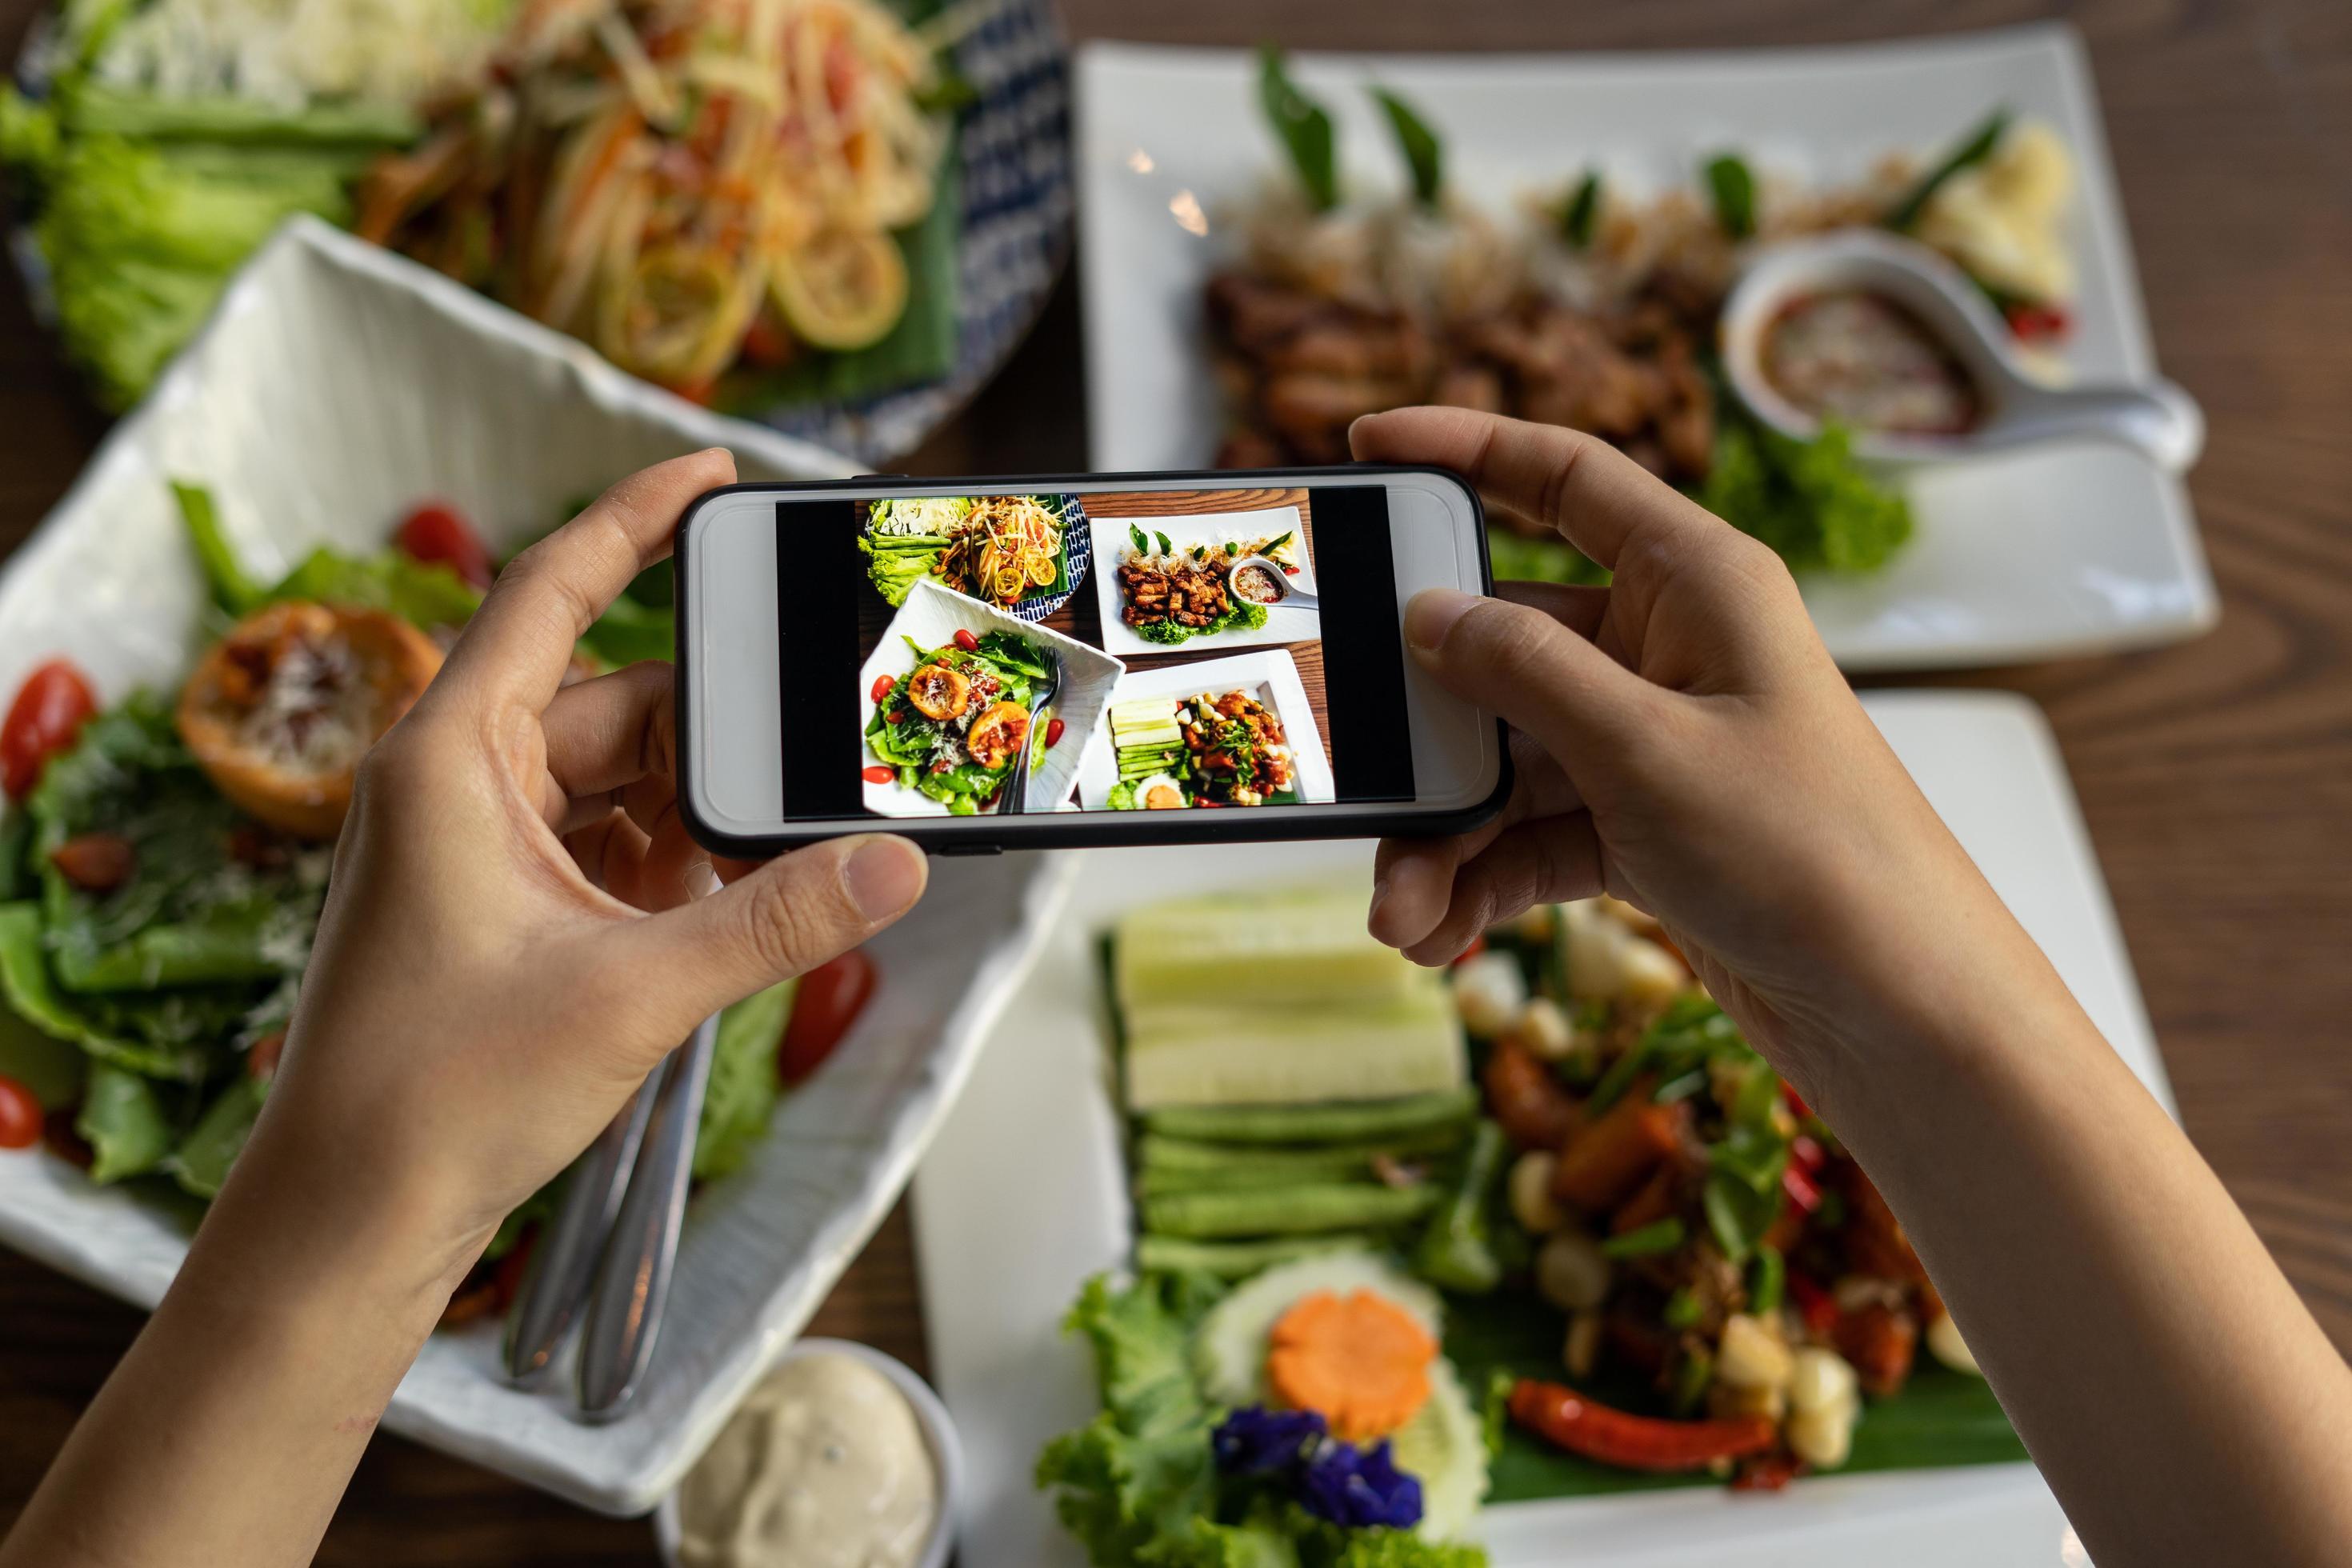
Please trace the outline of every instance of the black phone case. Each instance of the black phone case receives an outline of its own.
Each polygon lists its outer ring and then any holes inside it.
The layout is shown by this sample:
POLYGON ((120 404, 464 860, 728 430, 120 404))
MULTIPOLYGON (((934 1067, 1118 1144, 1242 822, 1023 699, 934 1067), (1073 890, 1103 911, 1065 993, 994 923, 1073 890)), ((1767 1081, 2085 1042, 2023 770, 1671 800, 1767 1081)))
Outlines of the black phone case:
MULTIPOLYGON (((698 496, 680 520, 677 540, 675 661, 677 800, 683 820, 695 842, 715 854, 747 859, 767 858, 832 837, 875 831, 904 837, 935 855, 993 855, 1006 850, 1398 837, 1446 837, 1477 828, 1499 812, 1513 788, 1514 773, 1505 724, 1496 721, 1499 767, 1494 790, 1476 805, 1447 812, 1405 808, 1332 819, 1280 808, 1219 814, 1222 822, 1245 823, 1243 831, 1225 829, 1207 837, 1187 827, 1192 813, 1054 813, 1005 818, 999 831, 936 831, 922 818, 866 817, 812 820, 789 836, 735 836, 711 827, 695 810, 688 626, 690 618, 688 523, 713 498, 741 492, 792 492, 798 495, 873 488, 877 480, 903 479, 929 488, 959 484, 962 479, 878 474, 833 480, 737 483, 698 496)), ((1073 483, 1193 481, 1213 489, 1245 486, 1253 480, 1323 474, 1335 482, 1372 475, 1436 473, 1462 483, 1471 500, 1479 549, 1480 587, 1491 595, 1494 582, 1482 504, 1475 489, 1450 471, 1424 466, 1360 464, 1342 467, 989 476, 970 479, 972 488, 992 490, 1045 489, 1073 483)))

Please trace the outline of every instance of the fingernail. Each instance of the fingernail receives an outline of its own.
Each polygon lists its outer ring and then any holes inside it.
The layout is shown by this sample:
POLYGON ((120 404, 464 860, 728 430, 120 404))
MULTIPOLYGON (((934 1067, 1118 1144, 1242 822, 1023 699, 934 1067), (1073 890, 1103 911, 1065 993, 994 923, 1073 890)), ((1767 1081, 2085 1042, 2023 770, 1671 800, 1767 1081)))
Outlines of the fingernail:
POLYGON ((926 876, 921 854, 903 842, 885 837, 865 841, 851 854, 843 874, 852 900, 867 921, 879 921, 898 915, 912 904, 920 892, 926 876))
POLYGON ((1408 605, 1404 619, 1405 638, 1418 655, 1433 655, 1439 651, 1453 626, 1480 601, 1477 596, 1450 588, 1431 588, 1419 593, 1408 605))

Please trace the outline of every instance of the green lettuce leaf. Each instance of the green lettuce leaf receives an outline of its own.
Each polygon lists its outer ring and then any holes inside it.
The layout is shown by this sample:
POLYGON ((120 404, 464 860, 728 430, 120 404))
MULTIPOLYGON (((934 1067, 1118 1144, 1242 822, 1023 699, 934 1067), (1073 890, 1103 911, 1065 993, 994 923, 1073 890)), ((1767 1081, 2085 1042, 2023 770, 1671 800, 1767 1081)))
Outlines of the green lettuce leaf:
POLYGON ((265 595, 265 603, 308 600, 382 609, 424 627, 462 626, 479 605, 480 594, 445 564, 422 563, 389 546, 363 559, 320 546, 265 595))
POLYGON ((721 1016, 693 1155, 693 1175, 699 1180, 714 1179, 739 1169, 765 1133, 780 1093, 776 1053, 789 1016, 797 982, 786 981, 731 1005, 721 1016))
POLYGON ((94 1182, 104 1184, 152 1171, 162 1164, 175 1142, 173 1120, 155 1084, 146 1077, 103 1061, 91 1063, 83 1100, 75 1121, 76 1131, 91 1145, 95 1157, 89 1173, 94 1182))
POLYGON ((165 1162, 165 1167, 183 1189, 200 1198, 209 1199, 216 1195, 250 1134, 268 1089, 268 1082, 240 1071, 221 1089, 165 1162))

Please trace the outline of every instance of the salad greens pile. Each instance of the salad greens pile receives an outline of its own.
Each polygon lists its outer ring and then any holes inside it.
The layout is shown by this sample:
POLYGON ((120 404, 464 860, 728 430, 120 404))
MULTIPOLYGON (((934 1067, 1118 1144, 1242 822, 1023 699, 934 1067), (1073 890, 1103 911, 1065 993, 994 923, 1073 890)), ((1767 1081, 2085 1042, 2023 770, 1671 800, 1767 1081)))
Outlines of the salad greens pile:
MULTIPOLYGON (((945 805, 952 816, 971 816, 1003 785, 1011 762, 991 767, 973 760, 963 741, 982 703, 941 720, 926 716, 908 698, 908 683, 915 673, 931 665, 943 664, 965 677, 984 676, 997 682, 999 689, 988 700, 1010 702, 1028 712, 1036 683, 1049 679, 1050 669, 1029 642, 1005 630, 993 630, 977 637, 970 649, 954 643, 928 650, 905 638, 915 656, 915 668, 898 679, 875 708, 863 733, 868 748, 896 772, 900 787, 912 788, 945 805)), ((1034 754, 1045 747, 1045 725, 1031 722, 1027 738, 1034 754)))
POLYGON ((973 511, 973 500, 967 497, 918 497, 877 500, 870 505, 866 525, 859 535, 859 551, 868 558, 868 574, 876 589, 893 608, 900 605, 917 583, 931 574, 957 528, 973 511))
POLYGON ((109 408, 127 408, 200 325, 231 274, 287 216, 307 213, 341 225, 352 215, 347 186, 379 152, 411 141, 420 123, 403 108, 346 99, 285 110, 227 96, 169 97, 124 89, 99 78, 100 58, 133 6, 112 3, 68 7, 46 98, 36 102, 12 89, 0 89, 0 159, 29 209, 65 345, 109 408))
POLYGON ((1055 1492, 1057 1514, 1099 1566, 1142 1564, 1154 1568, 1482 1568, 1486 1555, 1475 1546, 1434 1543, 1405 1529, 1342 1526, 1317 1517, 1255 1478, 1220 1472, 1214 1437, 1226 1415, 1205 1395, 1194 1370, 1193 1342, 1201 1322, 1226 1292, 1214 1278, 1194 1273, 1147 1273, 1122 1289, 1099 1277, 1089 1281, 1065 1326, 1093 1345, 1103 1408, 1088 1426, 1055 1439, 1039 1457, 1035 1482, 1055 1492))
MULTIPOLYGON (((332 847, 295 842, 252 821, 215 789, 179 737, 167 696, 141 690, 91 718, 0 829, 0 994, 16 1020, 81 1056, 76 1131, 91 1148, 96 1182, 159 1176, 200 1199, 214 1196, 244 1143, 268 1090, 272 1053, 255 1051, 289 1021, 328 883, 332 847), (60 844, 94 832, 126 839, 133 849, 131 874, 112 890, 91 893, 70 881, 51 860, 60 844)), ((388 547, 367 556, 319 548, 277 584, 257 583, 229 549, 208 491, 174 485, 192 544, 209 583, 215 630, 262 605, 300 598, 381 607, 427 628, 462 625, 479 602, 478 593, 449 570, 388 547)), ((719 1176, 740 1166, 764 1131, 779 1093, 775 1055, 793 992, 790 982, 739 1003, 723 1016, 693 1163, 698 1177, 719 1176)), ((642 581, 583 642, 583 652, 642 645, 657 624, 667 652, 670 615, 662 581, 642 581)), ((522 1219, 545 1210, 543 1193, 502 1228, 490 1259, 514 1245, 522 1219)))

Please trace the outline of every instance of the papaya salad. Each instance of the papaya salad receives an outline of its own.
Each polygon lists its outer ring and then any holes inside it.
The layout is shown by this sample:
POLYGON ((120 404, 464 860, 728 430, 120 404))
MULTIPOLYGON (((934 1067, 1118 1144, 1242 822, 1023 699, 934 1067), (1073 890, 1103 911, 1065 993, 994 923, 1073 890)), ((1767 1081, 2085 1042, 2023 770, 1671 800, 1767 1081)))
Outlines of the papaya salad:
POLYGON ((1482 1504, 1712 1481, 1773 1490, 1807 1473, 2017 1460, 2025 1457, 1894 1215, 1833 1132, 1739 1036, 1654 922, 1613 900, 1539 908, 1500 928, 1444 975, 1418 968, 1363 933, 1360 890, 1307 889, 1213 895, 1131 910, 1104 948, 1136 1238, 1129 1271, 1091 1281, 1070 1320, 1095 1349, 1102 1414, 1046 1448, 1037 1478, 1097 1563, 1194 1560, 1458 1564, 1484 1561, 1463 1539, 1482 1504))
POLYGON ((868 576, 877 593, 894 608, 902 605, 916 583, 933 576, 953 590, 1010 612, 1025 605, 1042 614, 1066 602, 1075 585, 1067 551, 1070 531, 1084 522, 1076 495, 1041 496, 886 498, 869 502, 858 545, 868 561, 868 576))
MULTIPOLYGON (((446 505, 418 506, 384 549, 362 556, 320 547, 277 583, 257 580, 235 555, 206 489, 175 483, 181 512, 210 591, 210 643, 177 692, 138 690, 102 707, 89 679, 68 659, 47 661, 25 680, 0 723, 0 994, 16 1022, 47 1042, 44 1101, 26 1082, 0 1075, 0 1150, 46 1145, 96 1182, 168 1186, 200 1201, 217 1194, 268 1095, 300 987, 359 761, 423 692, 495 571, 480 534, 446 505)), ((697 1178, 718 1178, 745 1163, 784 1089, 816 1069, 873 990, 871 960, 855 953, 731 1006, 723 1016, 692 1164, 697 1178)), ((573 665, 582 677, 669 649, 671 613, 667 566, 644 575, 581 641, 573 665)), ((450 1304, 445 1323, 502 1310, 519 1286, 524 1257, 550 1201, 542 1192, 511 1215, 450 1304)))
MULTIPOLYGON (((361 185, 356 228, 591 343, 621 368, 706 401, 739 363, 755 374, 875 348, 908 317, 912 289, 899 232, 919 230, 940 204, 959 81, 939 60, 949 33, 913 28, 875 0, 551 0, 524 6, 478 90, 451 98, 416 147, 379 159, 361 185)), ((920 331, 952 352, 952 304, 928 298, 920 331)), ((942 268, 927 268, 923 289, 937 292, 942 268)))

